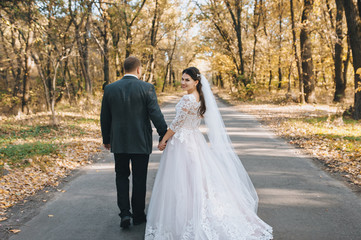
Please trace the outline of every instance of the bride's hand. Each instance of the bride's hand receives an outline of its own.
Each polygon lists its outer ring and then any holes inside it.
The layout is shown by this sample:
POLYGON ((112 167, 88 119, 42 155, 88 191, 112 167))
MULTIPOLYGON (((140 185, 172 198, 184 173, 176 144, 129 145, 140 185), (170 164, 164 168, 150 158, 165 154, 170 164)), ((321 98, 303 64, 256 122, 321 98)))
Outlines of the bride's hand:
POLYGON ((161 152, 162 151, 165 149, 167 143, 162 141, 161 141, 158 146, 158 148, 161 152))

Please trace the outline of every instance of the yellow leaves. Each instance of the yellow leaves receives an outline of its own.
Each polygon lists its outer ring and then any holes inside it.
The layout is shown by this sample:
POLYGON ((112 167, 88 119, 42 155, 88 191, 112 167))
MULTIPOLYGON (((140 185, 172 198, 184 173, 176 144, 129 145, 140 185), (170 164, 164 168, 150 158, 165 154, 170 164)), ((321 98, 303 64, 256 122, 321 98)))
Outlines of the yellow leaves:
MULTIPOLYGON (((7 171, 6 175, 0 177, 0 216, 5 214, 6 209, 16 204, 25 198, 34 194, 46 186, 57 187, 61 179, 69 175, 70 171, 80 166, 85 165, 90 163, 89 156, 97 151, 101 143, 99 123, 97 119, 99 115, 93 116, 88 114, 70 113, 59 113, 63 119, 61 120, 62 124, 56 128, 50 128, 41 121, 47 121, 47 118, 42 115, 32 115, 33 119, 23 119, 7 121, 8 131, 18 134, 23 134, 20 138, 15 140, 21 143, 28 143, 34 141, 49 141, 50 138, 53 143, 59 144, 59 151, 55 153, 32 157, 27 159, 27 166, 20 168, 13 167, 8 159, 1 159, 1 167, 7 171), (27 135, 26 139, 24 136, 24 131, 27 135)), ((16 142, 9 142, 9 146, 12 144, 19 144, 16 142)), ((66 192, 66 190, 59 190, 59 192, 66 192)), ((27 118, 31 116, 23 116, 27 118)))
POLYGON ((7 217, 2 217, 1 219, 0 217, 0 222, 7 220, 7 217))
POLYGON ((13 229, 9 230, 9 231, 15 234, 21 232, 21 230, 17 229, 13 229))
POLYGON ((0 194, 7 194, 9 192, 7 190, 0 188, 0 194))
POLYGON ((49 218, 53 218, 55 216, 53 215, 48 215, 49 218))
POLYGON ((361 77, 361 68, 358 68, 356 72, 356 74, 360 75, 361 77))
MULTIPOLYGON (((355 93, 356 93, 361 91, 361 82, 359 82, 357 88, 355 89, 355 93)), ((358 68, 355 74, 359 75, 360 79, 361 77, 361 68, 358 68)))

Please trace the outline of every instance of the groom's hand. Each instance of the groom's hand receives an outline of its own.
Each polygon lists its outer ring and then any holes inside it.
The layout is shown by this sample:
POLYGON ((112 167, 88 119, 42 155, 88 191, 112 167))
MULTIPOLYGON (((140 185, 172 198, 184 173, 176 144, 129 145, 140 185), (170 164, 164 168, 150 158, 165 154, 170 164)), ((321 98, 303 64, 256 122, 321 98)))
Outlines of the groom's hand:
POLYGON ((161 141, 158 146, 158 148, 161 152, 162 151, 165 149, 167 143, 162 141, 161 141))
POLYGON ((108 150, 110 150, 111 146, 110 144, 104 144, 104 147, 108 150))

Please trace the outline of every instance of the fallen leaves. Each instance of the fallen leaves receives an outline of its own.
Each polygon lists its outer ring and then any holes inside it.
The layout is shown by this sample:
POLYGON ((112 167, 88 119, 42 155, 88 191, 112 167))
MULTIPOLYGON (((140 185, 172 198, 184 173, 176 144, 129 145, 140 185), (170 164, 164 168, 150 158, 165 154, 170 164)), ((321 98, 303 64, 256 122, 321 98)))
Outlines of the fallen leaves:
POLYGON ((9 231, 15 234, 21 232, 21 230, 19 229, 10 229, 9 231))
MULTIPOLYGON (((0 183, 0 216, 5 214, 7 208, 12 206, 25 198, 34 194, 46 186, 50 186, 57 187, 61 179, 69 175, 72 170, 81 166, 91 163, 90 156, 94 153, 100 151, 101 141, 98 114, 92 115, 72 113, 61 113, 61 125, 53 128, 43 125, 43 120, 48 121, 43 115, 37 116, 24 116, 25 120, 8 119, 4 118, 0 123, 7 128, 1 128, 0 141, 8 145, 21 144, 35 142, 50 142, 60 147, 55 154, 34 155, 30 158, 21 160, 15 163, 5 158, 1 158, 0 166, 0 183), (1 176, 3 171, 7 172, 1 176)), ((64 190, 60 190, 62 193, 67 192, 64 190)))

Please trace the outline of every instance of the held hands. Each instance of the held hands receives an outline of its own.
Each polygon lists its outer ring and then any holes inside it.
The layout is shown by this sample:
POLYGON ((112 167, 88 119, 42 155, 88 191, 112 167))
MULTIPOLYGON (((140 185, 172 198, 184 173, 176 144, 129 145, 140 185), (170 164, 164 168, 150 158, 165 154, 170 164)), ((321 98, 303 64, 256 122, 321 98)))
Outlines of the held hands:
POLYGON ((162 151, 164 150, 167 144, 166 142, 162 140, 163 141, 159 142, 158 147, 159 150, 162 151))

